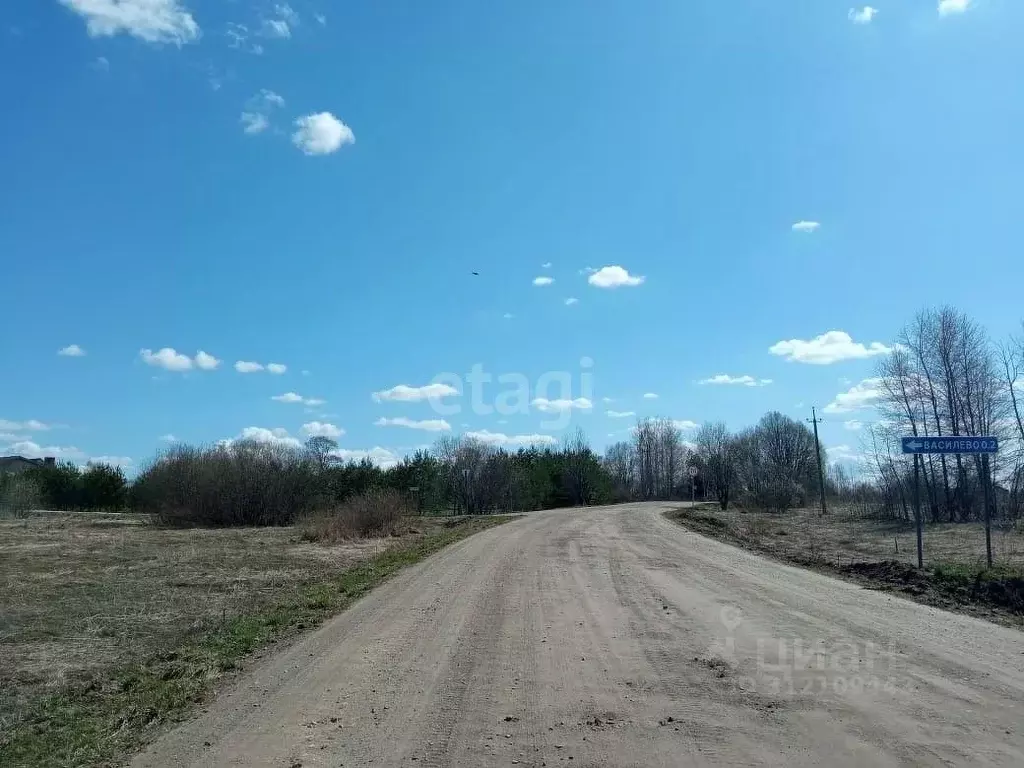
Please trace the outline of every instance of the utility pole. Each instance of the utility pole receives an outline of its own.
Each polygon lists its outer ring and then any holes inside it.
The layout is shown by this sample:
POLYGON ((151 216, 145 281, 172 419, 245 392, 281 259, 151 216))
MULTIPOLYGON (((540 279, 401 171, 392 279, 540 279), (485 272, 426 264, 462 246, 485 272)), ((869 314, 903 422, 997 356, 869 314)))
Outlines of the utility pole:
POLYGON ((825 491, 824 476, 820 445, 818 433, 818 424, 820 420, 816 418, 816 409, 812 406, 812 420, 810 420, 813 424, 819 483, 821 514, 823 515, 827 514, 827 508, 825 491))

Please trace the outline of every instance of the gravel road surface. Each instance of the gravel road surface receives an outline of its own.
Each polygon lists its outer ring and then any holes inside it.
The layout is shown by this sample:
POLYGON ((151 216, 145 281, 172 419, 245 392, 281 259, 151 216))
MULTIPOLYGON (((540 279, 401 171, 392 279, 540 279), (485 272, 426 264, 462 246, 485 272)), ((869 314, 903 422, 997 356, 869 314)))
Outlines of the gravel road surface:
POLYGON ((663 503, 537 513, 473 536, 403 573, 300 642, 252 666, 194 720, 167 734, 133 762, 137 766, 359 766, 572 766, 576 768, 727 765, 771 766, 1024 765, 1024 634, 780 564, 689 532, 662 517, 663 503))

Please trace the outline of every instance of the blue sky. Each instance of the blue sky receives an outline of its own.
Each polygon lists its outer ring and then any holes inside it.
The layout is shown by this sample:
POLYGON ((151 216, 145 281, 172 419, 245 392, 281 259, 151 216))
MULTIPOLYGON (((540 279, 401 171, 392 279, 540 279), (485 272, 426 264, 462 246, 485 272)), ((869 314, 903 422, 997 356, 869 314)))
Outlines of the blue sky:
MULTIPOLYGON (((476 432, 511 445, 580 425, 599 448, 623 435, 637 414, 745 426, 770 408, 805 417, 813 404, 826 409, 825 442, 855 451, 859 438, 844 422, 870 421, 871 367, 915 309, 949 302, 970 313, 998 338, 1021 321, 1021 179, 1024 166, 1023 4, 1009 0, 874 0, 872 10, 842 2, 530 0, 514 3, 455 1, 250 3, 243 0, 15 0, 5 4, 0 36, 0 79, 7 109, 0 125, 0 274, 7 323, 0 345, 0 452, 53 453, 70 458, 119 457, 131 470, 166 445, 162 437, 205 443, 248 434, 281 441, 334 433, 348 456, 388 459, 445 433, 476 432), (468 395, 442 397, 443 414, 419 390, 447 371, 464 377, 474 364, 495 376, 516 373, 530 384, 526 405, 509 414, 474 414, 468 395), (564 371, 572 390, 537 392, 536 382, 549 371, 564 371), (265 366, 241 374, 236 362, 265 366), (72 344, 85 354, 57 354, 72 344)), ((493 383, 483 397, 492 403, 504 388, 493 383)))

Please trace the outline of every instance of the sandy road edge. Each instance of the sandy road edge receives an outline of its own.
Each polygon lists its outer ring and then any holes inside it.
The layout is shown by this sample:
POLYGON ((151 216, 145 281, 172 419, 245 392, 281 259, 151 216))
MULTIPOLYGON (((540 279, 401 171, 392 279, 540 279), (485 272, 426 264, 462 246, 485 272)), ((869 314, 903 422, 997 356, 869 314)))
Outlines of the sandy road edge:
POLYGON ((190 639, 171 652, 150 659, 140 665, 112 670, 104 679, 40 698, 0 743, 0 766, 68 766, 124 764, 136 752, 168 729, 188 719, 200 705, 238 676, 242 666, 270 648, 283 650, 352 605, 363 596, 403 570, 476 533, 516 519, 518 515, 476 518, 410 544, 393 548, 341 572, 328 581, 299 585, 282 599, 253 613, 239 615, 214 631, 190 639))

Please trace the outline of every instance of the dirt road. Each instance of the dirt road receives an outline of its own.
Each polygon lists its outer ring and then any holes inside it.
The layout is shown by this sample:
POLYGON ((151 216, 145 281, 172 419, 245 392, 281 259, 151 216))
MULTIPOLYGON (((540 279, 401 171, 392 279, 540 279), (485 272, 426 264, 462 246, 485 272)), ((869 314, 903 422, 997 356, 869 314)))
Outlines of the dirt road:
POLYGON ((247 672, 196 720, 168 734, 134 762, 138 766, 543 766, 638 766, 775 765, 779 766, 1024 765, 1024 634, 778 564, 686 531, 660 516, 664 505, 636 505, 534 514, 463 541, 395 579, 307 638, 247 672))

